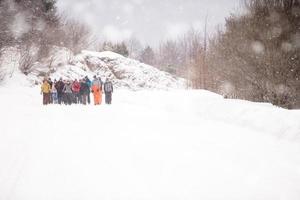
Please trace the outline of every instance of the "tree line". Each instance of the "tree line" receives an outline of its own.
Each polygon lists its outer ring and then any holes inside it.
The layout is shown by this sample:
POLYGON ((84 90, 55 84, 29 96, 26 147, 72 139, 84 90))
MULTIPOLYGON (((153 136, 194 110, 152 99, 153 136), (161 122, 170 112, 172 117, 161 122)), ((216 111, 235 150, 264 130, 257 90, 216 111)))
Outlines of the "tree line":
POLYGON ((148 46, 143 49, 141 55, 140 60, 158 67, 159 68, 187 79, 189 83, 189 87, 199 89, 207 89, 223 95, 228 98, 236 98, 262 102, 270 102, 275 105, 288 108, 300 108, 300 4, 299 0, 244 0, 244 6, 245 12, 241 15, 232 15, 226 18, 225 28, 219 31, 214 35, 208 35, 206 31, 206 24, 203 32, 192 29, 182 36, 175 40, 165 41, 155 50, 148 46))
POLYGON ((210 42, 207 64, 209 66, 208 70, 211 82, 210 88, 216 91, 225 92, 230 96, 234 95, 235 97, 254 101, 270 102, 276 105, 291 108, 300 106, 300 29, 300 9, 299 0, 248 0, 244 3, 247 13, 241 16, 230 16, 226 21, 226 27, 225 31, 220 31, 210 42))
POLYGON ((75 20, 69 19, 65 16, 58 14, 56 6, 56 0, 30 0, 26 1, 18 0, 0 0, 0 56, 8 47, 14 47, 18 49, 20 53, 19 64, 21 71, 25 74, 30 73, 34 63, 42 60, 50 56, 49 54, 54 46, 61 47, 65 47, 76 53, 77 53, 89 45, 91 33, 89 28, 85 25, 75 20))

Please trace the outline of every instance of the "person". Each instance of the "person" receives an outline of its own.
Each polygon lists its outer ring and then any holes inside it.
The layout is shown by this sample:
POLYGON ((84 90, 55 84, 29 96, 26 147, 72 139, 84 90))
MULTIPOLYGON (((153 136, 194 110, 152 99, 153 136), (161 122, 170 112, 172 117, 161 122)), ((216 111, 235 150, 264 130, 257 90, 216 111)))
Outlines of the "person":
MULTIPOLYGON (((51 89, 52 89, 53 83, 53 82, 49 76, 48 81, 49 84, 51 89)), ((53 103, 52 94, 50 94, 50 100, 49 101, 51 105, 53 103)))
POLYGON ((41 87, 41 94, 43 94, 43 105, 48 105, 50 102, 50 95, 51 89, 50 85, 46 79, 45 78, 41 87))
POLYGON ((78 104, 80 102, 79 97, 80 99, 79 91, 80 93, 80 84, 77 80, 76 78, 72 85, 72 89, 74 96, 74 103, 78 104))
POLYGON ((70 81, 67 81, 65 85, 63 90, 65 97, 65 104, 70 105, 72 104, 72 86, 70 81))
POLYGON ((85 79, 81 79, 83 80, 80 80, 80 92, 79 92, 81 99, 80 98, 81 103, 85 105, 87 104, 88 96, 90 92, 89 86, 88 85, 85 79))
POLYGON ((97 77, 95 76, 94 75, 94 79, 92 83, 91 92, 93 93, 94 99, 94 105, 100 105, 102 101, 102 87, 101 83, 97 77))
MULTIPOLYGON (((68 104, 66 91, 63 89, 62 100, 63 104, 67 105, 68 104)), ((64 79, 63 81, 64 85, 64 89, 67 84, 67 80, 64 79)))
POLYGON ((52 86, 51 92, 52 100, 53 102, 51 103, 56 104, 58 103, 58 97, 57 90, 54 84, 52 86))
POLYGON ((112 100, 113 86, 112 82, 107 78, 105 81, 104 86, 105 100, 106 104, 111 104, 112 100))
POLYGON ((92 86, 92 82, 91 81, 88 77, 87 75, 85 78, 86 83, 88 87, 87 100, 89 105, 91 103, 90 98, 90 93, 91 91, 90 90, 92 86))
POLYGON ((100 81, 101 87, 103 85, 103 81, 102 81, 101 77, 98 77, 99 83, 100 81))
POLYGON ((62 104, 63 100, 63 95, 64 83, 61 77, 60 79, 55 85, 56 91, 57 89, 58 104, 62 104))

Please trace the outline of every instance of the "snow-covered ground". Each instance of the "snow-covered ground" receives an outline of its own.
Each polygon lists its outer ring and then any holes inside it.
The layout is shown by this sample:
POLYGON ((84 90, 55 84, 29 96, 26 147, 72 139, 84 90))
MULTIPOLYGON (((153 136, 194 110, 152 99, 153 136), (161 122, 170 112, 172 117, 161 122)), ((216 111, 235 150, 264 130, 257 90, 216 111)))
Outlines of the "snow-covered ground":
POLYGON ((103 199, 138 200, 142 199, 157 200, 192 199, 221 200, 300 200, 300 110, 289 111, 266 104, 261 104, 235 100, 226 100, 215 94, 204 91, 146 91, 134 92, 126 90, 118 90, 114 93, 112 106, 103 105, 99 107, 75 105, 71 106, 42 106, 38 88, 23 87, 12 84, 0 88, 1 129, 0 134, 0 200, 96 200, 103 199))

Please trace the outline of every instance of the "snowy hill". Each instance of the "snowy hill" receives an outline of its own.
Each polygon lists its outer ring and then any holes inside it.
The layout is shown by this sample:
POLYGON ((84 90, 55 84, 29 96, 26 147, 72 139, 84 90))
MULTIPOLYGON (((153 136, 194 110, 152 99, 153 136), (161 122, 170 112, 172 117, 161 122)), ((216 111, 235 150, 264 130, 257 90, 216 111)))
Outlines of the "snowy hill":
MULTIPOLYGON (((45 76, 49 76, 54 79, 58 79, 62 77, 64 79, 79 79, 85 76, 89 76, 91 78, 95 75, 99 76, 103 79, 109 78, 114 84, 116 88, 122 88, 134 90, 149 89, 161 89, 165 90, 172 89, 181 89, 185 88, 186 84, 184 79, 173 76, 170 74, 159 70, 152 66, 141 63, 139 61, 127 58, 121 55, 111 52, 104 52, 82 51, 83 52, 75 56, 69 49, 58 47, 53 47, 49 57, 45 58, 39 62, 33 63, 31 72, 27 75, 28 79, 32 84, 39 84, 45 76)), ((11 47, 4 52, 0 59, 1 68, 8 82, 14 73, 19 73, 18 70, 21 54, 17 48, 11 47)))
POLYGON ((183 89, 185 86, 184 80, 173 76, 165 72, 163 72, 151 66, 144 64, 132 59, 126 58, 118 54, 111 52, 99 52, 83 51, 81 54, 77 55, 73 61, 74 66, 79 66, 86 69, 87 68, 91 70, 101 77, 106 77, 112 79, 117 87, 128 88, 136 90, 141 89, 167 89, 171 88, 176 89, 183 89))
POLYGON ((46 74, 50 73, 50 77, 54 79, 64 78, 65 79, 79 79, 85 76, 89 76, 91 78, 95 75, 99 75, 102 79, 109 78, 113 82, 116 88, 124 88, 133 90, 150 89, 183 89, 185 86, 185 80, 171 75, 170 73, 163 72, 152 66, 147 65, 135 60, 124 57, 121 55, 111 52, 103 52, 83 51, 79 54, 74 56, 68 49, 58 48, 53 51, 52 55, 41 63, 35 63, 33 72, 28 75, 31 82, 40 82, 46 74))

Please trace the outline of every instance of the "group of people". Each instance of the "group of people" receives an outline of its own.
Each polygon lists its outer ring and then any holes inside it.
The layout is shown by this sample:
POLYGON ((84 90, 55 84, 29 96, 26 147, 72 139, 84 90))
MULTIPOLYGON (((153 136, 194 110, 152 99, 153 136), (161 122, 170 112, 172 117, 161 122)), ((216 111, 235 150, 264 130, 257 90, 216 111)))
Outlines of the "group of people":
POLYGON ((51 78, 45 78, 41 86, 41 93, 43 96, 43 105, 54 104, 63 104, 67 105, 76 104, 91 104, 90 93, 92 93, 94 98, 94 105, 100 105, 102 102, 102 94, 105 94, 105 104, 111 104, 112 100, 113 86, 112 82, 108 79, 103 83, 100 77, 94 76, 92 82, 87 76, 79 80, 75 79, 76 80, 63 80, 61 77, 58 81, 56 80, 52 81, 51 78))

